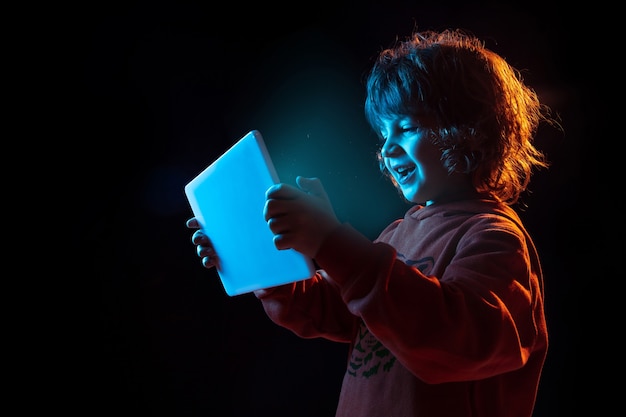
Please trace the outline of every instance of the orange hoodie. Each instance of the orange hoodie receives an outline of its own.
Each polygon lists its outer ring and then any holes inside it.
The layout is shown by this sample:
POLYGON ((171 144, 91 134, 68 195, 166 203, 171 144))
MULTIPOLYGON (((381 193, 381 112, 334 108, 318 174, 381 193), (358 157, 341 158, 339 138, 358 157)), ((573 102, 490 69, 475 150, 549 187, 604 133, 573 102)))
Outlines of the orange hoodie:
POLYGON ((468 200, 428 206, 414 206, 400 219, 390 224, 373 243, 346 223, 337 229, 322 246, 315 261, 321 268, 312 279, 255 292, 271 320, 305 338, 321 337, 351 344, 336 417, 433 417, 438 416, 531 417, 548 346, 548 337, 543 306, 543 280, 539 259, 532 241, 513 208, 490 200, 468 200))

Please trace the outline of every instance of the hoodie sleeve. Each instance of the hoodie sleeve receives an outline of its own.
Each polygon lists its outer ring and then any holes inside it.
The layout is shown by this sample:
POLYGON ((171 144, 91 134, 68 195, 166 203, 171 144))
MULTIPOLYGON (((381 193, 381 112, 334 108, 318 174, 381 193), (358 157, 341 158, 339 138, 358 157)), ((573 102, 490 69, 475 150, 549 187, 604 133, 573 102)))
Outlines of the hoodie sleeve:
POLYGON ((273 322, 290 330, 297 335, 304 338, 323 338, 338 342, 350 343, 357 324, 357 318, 347 308, 340 296, 336 284, 331 281, 323 270, 319 270, 312 278, 293 283, 255 291, 255 295, 261 302, 266 313, 273 322))

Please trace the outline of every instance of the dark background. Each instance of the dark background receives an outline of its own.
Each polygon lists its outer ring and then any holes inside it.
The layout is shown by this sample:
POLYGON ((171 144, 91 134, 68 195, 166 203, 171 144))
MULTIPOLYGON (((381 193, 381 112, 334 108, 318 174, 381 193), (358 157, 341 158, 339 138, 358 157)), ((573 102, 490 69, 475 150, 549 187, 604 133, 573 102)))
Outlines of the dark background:
POLYGON ((546 303, 551 344, 536 406, 536 417, 568 416, 577 404, 577 366, 579 284, 572 257, 575 233, 566 214, 580 191, 582 138, 588 134, 594 119, 590 104, 596 93, 573 62, 579 46, 572 41, 579 27, 575 10, 564 11, 544 4, 520 3, 505 5, 494 2, 439 5, 402 2, 295 3, 285 6, 231 4, 211 5, 207 2, 134 2, 93 4, 79 13, 80 21, 72 38, 78 48, 81 99, 76 119, 82 135, 90 144, 84 150, 94 173, 93 185, 82 199, 75 240, 85 252, 87 276, 101 287, 97 352, 87 366, 85 415, 326 417, 334 414, 348 347, 321 340, 302 340, 270 322, 252 294, 227 297, 214 270, 202 268, 184 221, 192 215, 183 193, 185 184, 251 128, 262 131, 282 181, 293 182, 296 175, 321 177, 339 215, 371 238, 407 208, 387 181, 380 177, 374 158, 376 141, 363 116, 364 77, 378 51, 417 29, 461 27, 483 38, 488 46, 524 72, 524 79, 560 117, 565 133, 545 127, 538 132, 537 143, 553 163, 551 169, 537 173, 524 200, 528 207, 520 211, 542 255, 545 273, 546 303))

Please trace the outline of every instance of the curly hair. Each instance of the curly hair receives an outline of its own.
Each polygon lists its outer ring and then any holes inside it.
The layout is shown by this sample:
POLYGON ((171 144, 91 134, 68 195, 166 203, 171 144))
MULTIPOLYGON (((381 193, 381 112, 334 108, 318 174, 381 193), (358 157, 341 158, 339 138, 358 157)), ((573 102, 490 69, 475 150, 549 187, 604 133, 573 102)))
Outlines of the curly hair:
MULTIPOLYGON (((458 29, 454 30, 416 32, 404 41, 398 41, 394 47, 381 51, 366 79, 365 115, 370 125, 379 136, 382 121, 399 115, 408 116, 425 121, 432 141, 441 149, 443 163, 450 173, 456 172, 470 174, 477 191, 489 193, 509 205, 517 202, 521 193, 527 188, 533 169, 548 167, 548 162, 543 153, 532 144, 540 121, 552 121, 549 108, 540 102, 536 93, 524 83, 519 71, 508 64, 504 58, 485 47, 481 40, 458 29)), ((389 176, 379 152, 378 156, 382 173, 389 176)))

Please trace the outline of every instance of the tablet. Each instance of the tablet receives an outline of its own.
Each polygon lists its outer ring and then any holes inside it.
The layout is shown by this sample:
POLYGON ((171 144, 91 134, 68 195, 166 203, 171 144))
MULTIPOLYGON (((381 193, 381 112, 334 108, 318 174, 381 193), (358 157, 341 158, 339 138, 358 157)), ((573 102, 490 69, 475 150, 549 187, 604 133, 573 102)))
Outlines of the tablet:
POLYGON ((211 240, 219 260, 217 271, 225 291, 230 296, 237 295, 310 278, 316 273, 312 259, 293 249, 279 250, 274 246, 272 233, 264 218, 265 193, 270 186, 280 181, 260 132, 253 129, 244 136, 186 185, 184 191, 193 213, 203 230, 211 240))

